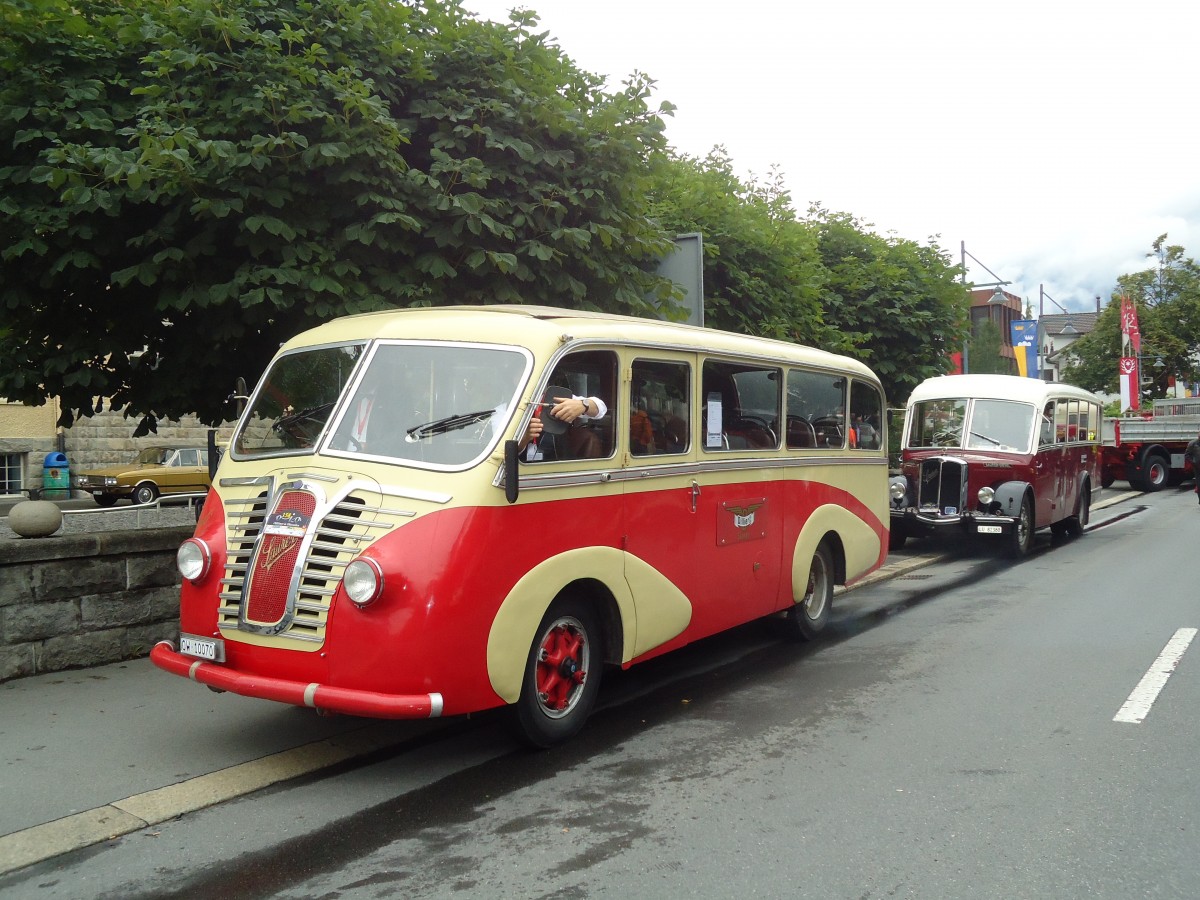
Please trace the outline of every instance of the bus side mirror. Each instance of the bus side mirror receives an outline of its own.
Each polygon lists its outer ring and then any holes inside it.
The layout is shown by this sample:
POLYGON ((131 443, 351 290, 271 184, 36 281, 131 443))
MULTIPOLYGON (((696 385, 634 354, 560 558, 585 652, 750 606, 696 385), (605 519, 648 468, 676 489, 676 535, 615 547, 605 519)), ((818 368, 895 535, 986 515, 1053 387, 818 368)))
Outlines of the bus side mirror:
POLYGON ((515 503, 518 497, 519 487, 519 478, 518 463, 519 457, 518 444, 517 440, 506 440, 504 446, 504 472, 505 494, 508 503, 515 503))

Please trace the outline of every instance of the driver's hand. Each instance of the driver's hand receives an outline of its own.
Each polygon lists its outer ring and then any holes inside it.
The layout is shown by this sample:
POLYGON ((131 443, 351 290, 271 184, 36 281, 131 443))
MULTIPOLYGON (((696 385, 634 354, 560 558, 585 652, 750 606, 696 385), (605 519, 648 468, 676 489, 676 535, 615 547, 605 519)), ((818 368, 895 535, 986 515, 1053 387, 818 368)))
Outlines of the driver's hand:
POLYGON ((585 414, 586 407, 586 401, 577 400, 572 397, 554 397, 555 404, 550 411, 553 416, 568 423, 572 423, 585 414))

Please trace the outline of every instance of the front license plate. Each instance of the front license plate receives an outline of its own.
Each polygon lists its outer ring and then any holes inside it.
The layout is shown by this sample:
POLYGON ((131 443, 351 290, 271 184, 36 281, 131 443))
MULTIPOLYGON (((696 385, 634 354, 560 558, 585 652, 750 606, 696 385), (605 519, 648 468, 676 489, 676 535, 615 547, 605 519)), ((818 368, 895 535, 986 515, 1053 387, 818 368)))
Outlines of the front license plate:
POLYGON ((180 653, 186 655, 214 662, 224 662, 225 657, 223 640, 199 637, 191 635, 180 635, 180 653))
POLYGON ((999 525, 978 525, 976 530, 980 533, 987 534, 1003 534, 1003 528, 999 525))

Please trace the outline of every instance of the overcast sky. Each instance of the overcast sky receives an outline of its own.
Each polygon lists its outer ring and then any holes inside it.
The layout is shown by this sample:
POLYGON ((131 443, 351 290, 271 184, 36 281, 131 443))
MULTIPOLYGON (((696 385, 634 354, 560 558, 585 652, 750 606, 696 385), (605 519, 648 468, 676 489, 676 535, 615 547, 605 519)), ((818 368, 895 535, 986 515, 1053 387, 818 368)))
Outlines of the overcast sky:
MULTIPOLYGON (((506 21, 511 7, 532 8, 563 51, 585 70, 608 76, 614 88, 637 69, 657 81, 655 102, 669 101, 679 108, 667 122, 667 138, 678 151, 699 157, 724 144, 739 176, 766 175, 773 164, 780 168, 800 213, 813 201, 875 225, 875 230, 926 244, 933 235, 956 263, 965 241, 969 278, 978 284, 1003 279, 1038 312, 1039 288, 1068 310, 1093 310, 1097 294, 1108 302, 1118 275, 1147 267, 1152 243, 1162 232, 1194 258, 1200 257, 1200 68, 1200 3, 1166 0, 1156 3, 1054 0, 983 3, 970 0, 753 0, 673 2, 662 0, 463 0, 465 7, 488 19, 506 21)), ((1061 311, 1047 300, 1046 313, 1061 311)))

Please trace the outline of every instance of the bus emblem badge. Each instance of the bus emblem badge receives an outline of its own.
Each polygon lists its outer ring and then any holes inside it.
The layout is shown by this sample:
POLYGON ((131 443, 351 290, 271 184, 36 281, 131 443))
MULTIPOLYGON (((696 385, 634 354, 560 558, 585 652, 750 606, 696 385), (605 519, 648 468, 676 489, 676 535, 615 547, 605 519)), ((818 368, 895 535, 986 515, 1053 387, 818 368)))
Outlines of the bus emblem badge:
POLYGON ((266 552, 262 558, 260 565, 264 572, 269 572, 274 565, 287 554, 298 541, 298 537, 284 537, 270 544, 266 549, 266 552))

